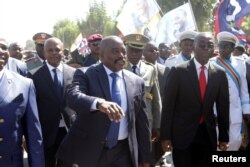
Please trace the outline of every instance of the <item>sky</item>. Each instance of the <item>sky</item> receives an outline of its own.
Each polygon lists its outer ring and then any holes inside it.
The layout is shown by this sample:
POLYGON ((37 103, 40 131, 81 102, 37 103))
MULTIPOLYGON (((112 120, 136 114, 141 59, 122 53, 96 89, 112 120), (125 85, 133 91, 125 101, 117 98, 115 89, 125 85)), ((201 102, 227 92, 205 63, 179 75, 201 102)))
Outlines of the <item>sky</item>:
MULTIPOLYGON (((0 0, 1 7, 0 12, 0 38, 5 38, 9 43, 14 42, 19 42, 24 46, 26 41, 32 38, 35 33, 42 32, 53 33, 53 27, 57 20, 67 18, 74 21, 78 19, 82 19, 86 17, 87 11, 88 13, 89 3, 94 1, 92 0, 0 0)), ((103 0, 105 3, 107 8, 107 12, 111 15, 122 6, 123 0, 103 0)), ((95 0, 100 1, 102 0, 95 0)))

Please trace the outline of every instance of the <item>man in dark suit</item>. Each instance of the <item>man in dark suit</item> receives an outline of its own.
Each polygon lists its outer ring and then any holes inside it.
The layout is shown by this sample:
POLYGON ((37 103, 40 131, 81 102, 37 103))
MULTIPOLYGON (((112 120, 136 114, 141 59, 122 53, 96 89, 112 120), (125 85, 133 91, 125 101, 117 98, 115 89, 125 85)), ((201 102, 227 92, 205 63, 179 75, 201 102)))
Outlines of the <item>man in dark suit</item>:
MULTIPOLYGON (((245 133, 247 133, 248 137, 248 141, 246 141, 247 145, 246 150, 249 156, 250 154, 250 118, 249 116, 245 116, 244 118, 243 116, 246 125, 245 128, 246 128, 245 133)), ((250 58, 247 58, 246 61, 246 76, 248 88, 248 92, 250 95, 250 58)))
POLYGON ((44 46, 45 57, 47 61, 44 65, 37 70, 31 77, 33 79, 37 93, 37 100, 39 116, 41 122, 43 138, 44 138, 45 165, 47 167, 54 167, 56 164, 55 154, 60 143, 64 136, 66 135, 70 122, 74 120, 75 114, 70 108, 66 106, 65 95, 65 90, 67 86, 72 82, 73 76, 75 69, 66 65, 61 63, 63 56, 63 43, 59 39, 55 38, 50 38, 45 41, 44 46))
POLYGON ((23 159, 22 138, 23 134, 27 140, 29 165, 31 167, 44 167, 44 156, 43 149, 41 128, 38 116, 35 93, 35 89, 32 80, 23 77, 5 68, 4 66, 6 62, 6 54, 9 54, 7 50, 7 43, 0 39, 0 130, 1 134, 0 139, 0 167, 19 167, 23 166, 23 159))
POLYGON ((228 84, 225 72, 218 66, 212 63, 208 63, 208 60, 212 52, 214 46, 211 38, 205 33, 201 33, 195 37, 194 46, 194 58, 187 62, 176 66, 171 69, 167 79, 164 95, 161 128, 161 132, 162 146, 164 151, 173 151, 173 159, 175 167, 201 167, 206 166, 208 158, 211 158, 205 156, 212 151, 216 151, 217 147, 216 122, 213 108, 215 103, 216 103, 218 125, 219 132, 218 133, 218 146, 220 150, 227 150, 229 138, 228 132, 229 128, 229 97, 228 84))
POLYGON ((138 164, 144 167, 148 167, 150 158, 150 135, 149 122, 146 114, 144 94, 144 84, 141 78, 123 68, 126 58, 126 49, 121 39, 116 36, 111 36, 103 39, 100 45, 100 56, 101 64, 91 66, 86 71, 83 69, 78 69, 75 73, 73 81, 67 92, 67 99, 69 106, 76 110, 79 114, 76 120, 61 144, 57 153, 57 158, 60 160, 59 167, 69 167, 74 166, 85 167, 138 167, 138 164), (110 131, 117 135, 113 139, 115 140, 110 140, 110 131), (118 86, 118 92, 114 95, 114 83, 118 86), (118 81, 114 82, 112 78, 115 73, 118 81), (111 129, 119 123, 118 129, 112 131, 111 129), (115 100, 119 94, 120 104, 115 100))

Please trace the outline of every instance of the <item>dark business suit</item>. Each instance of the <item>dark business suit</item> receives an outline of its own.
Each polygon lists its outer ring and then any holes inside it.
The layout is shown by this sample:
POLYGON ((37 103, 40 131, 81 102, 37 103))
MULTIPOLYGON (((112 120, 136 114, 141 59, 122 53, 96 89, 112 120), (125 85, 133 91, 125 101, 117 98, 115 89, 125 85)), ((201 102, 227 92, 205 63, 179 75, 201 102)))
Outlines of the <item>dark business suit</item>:
POLYGON ((71 84, 75 70, 75 69, 67 65, 63 64, 63 86, 62 91, 63 93, 61 97, 58 96, 54 87, 54 82, 52 78, 47 64, 45 64, 32 75, 31 74, 31 78, 33 79, 37 94, 37 100, 39 116, 42 128, 42 132, 44 140, 45 160, 47 165, 51 161, 47 159, 47 155, 54 152, 54 156, 62 138, 66 135, 66 130, 62 131, 58 129, 64 129, 59 127, 60 119, 62 114, 65 122, 68 127, 70 126, 70 121, 74 120, 74 112, 70 108, 66 106, 65 95, 65 90, 67 85, 71 84))
MULTIPOLYGON (((215 151, 217 147, 216 122, 213 107, 216 102, 218 125, 219 131, 218 140, 222 142, 228 142, 229 138, 228 136, 229 122, 229 96, 227 79, 224 71, 219 67, 211 63, 209 64, 206 91, 204 99, 202 103, 198 77, 194 62, 194 58, 190 61, 186 62, 171 69, 167 79, 164 95, 161 128, 161 140, 171 140, 173 147, 173 158, 174 156, 175 150, 185 150, 190 148, 193 144, 195 142, 201 138, 199 142, 208 146, 208 150, 215 151), (200 124, 200 116, 203 114, 205 120, 203 124, 200 124), (206 137, 202 136, 199 134, 206 135, 206 137)), ((176 162, 174 157, 174 162, 175 164, 178 160, 176 162)), ((183 162, 185 164, 189 163, 183 162)))
MULTIPOLYGON (((105 141, 109 127, 111 122, 106 114, 99 111, 90 111, 91 106, 96 98, 102 98, 111 101, 109 83, 107 74, 102 64, 97 65, 92 65, 85 73, 83 68, 77 70, 75 74, 72 86, 69 88, 67 100, 69 105, 79 113, 78 117, 72 126, 62 143, 57 153, 57 159, 63 160, 69 164, 74 164, 80 167, 96 167, 100 156, 105 146, 105 141)), ((128 143, 131 156, 134 167, 138 167, 138 162, 149 162, 150 157, 150 135, 148 119, 145 112, 144 89, 144 81, 134 74, 124 69, 123 73, 127 98, 128 130, 128 143)))
POLYGON ((168 74, 170 70, 169 68, 161 64, 157 63, 156 62, 157 75, 158 73, 157 77, 158 76, 159 89, 160 91, 161 99, 163 99, 165 84, 166 86, 166 79, 168 74))
POLYGON ((23 76, 27 76, 28 72, 28 71, 27 67, 25 63, 21 61, 11 57, 9 57, 7 62, 5 66, 5 68, 9 70, 17 73, 23 76))
POLYGON ((22 138, 23 134, 25 136, 28 150, 29 166, 32 167, 44 167, 44 155, 42 141, 42 137, 41 128, 38 116, 35 93, 35 89, 32 80, 23 77, 15 73, 5 69, 1 80, 0 81, 0 131, 1 135, 0 146, 0 167, 23 167, 23 157, 22 138))
MULTIPOLYGON (((249 58, 247 59, 246 60, 246 75, 248 87, 248 92, 250 95, 250 58, 249 58)), ((246 124, 247 131, 248 137, 248 141, 246 142, 248 142, 246 150, 249 156, 250 152, 250 122, 249 122, 247 123, 246 124)))

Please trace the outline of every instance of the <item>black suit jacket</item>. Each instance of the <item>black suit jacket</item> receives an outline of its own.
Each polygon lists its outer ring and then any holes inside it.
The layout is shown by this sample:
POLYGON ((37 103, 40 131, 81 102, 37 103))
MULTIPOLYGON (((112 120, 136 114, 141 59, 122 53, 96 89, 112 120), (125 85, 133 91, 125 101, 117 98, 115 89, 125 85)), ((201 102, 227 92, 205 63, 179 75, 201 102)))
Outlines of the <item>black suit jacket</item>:
POLYGON ((173 147, 180 149, 185 149, 190 145, 194 138, 199 125, 199 121, 202 113, 204 116, 206 125, 211 142, 213 145, 213 149, 216 150, 217 146, 216 123, 213 107, 216 102, 219 136, 218 140, 227 143, 229 139, 228 135, 229 123, 229 95, 228 84, 225 72, 221 68, 214 64, 210 63, 209 65, 208 72, 207 86, 203 104, 201 100, 198 77, 193 58, 192 60, 172 68, 168 76, 164 95, 162 116, 161 133, 161 139, 165 140, 167 139, 172 140, 173 147))
MULTIPOLYGON (((78 112, 78 117, 70 129, 69 132, 64 139, 57 153, 57 158, 58 158, 71 164, 76 164, 80 166, 95 167, 102 151, 105 145, 105 139, 111 122, 105 113, 98 111, 90 111, 91 106, 96 98, 102 98, 111 101, 110 88, 107 74, 102 64, 94 65, 88 68, 85 73, 86 68, 80 68, 75 72, 74 79, 67 93, 67 101, 70 107, 71 107, 78 112)), ((146 115, 144 93, 144 85, 143 80, 134 74, 126 70, 123 70, 123 74, 124 78, 127 97, 128 130, 129 136, 128 138, 130 151, 134 166, 138 166, 138 162, 149 162, 150 156, 150 132, 148 119, 146 115)))
POLYGON ((61 112, 63 114, 65 121, 65 122, 69 127, 70 123, 70 120, 74 113, 71 109, 66 106, 65 93, 66 88, 72 81, 75 70, 75 69, 65 64, 63 64, 63 95, 62 97, 58 97, 54 88, 53 81, 47 65, 44 65, 40 68, 33 74, 30 74, 32 79, 33 79, 36 90, 37 97, 37 101, 39 116, 41 124, 45 148, 47 148, 51 147, 54 143, 56 138, 57 132, 59 125, 61 116, 61 112))

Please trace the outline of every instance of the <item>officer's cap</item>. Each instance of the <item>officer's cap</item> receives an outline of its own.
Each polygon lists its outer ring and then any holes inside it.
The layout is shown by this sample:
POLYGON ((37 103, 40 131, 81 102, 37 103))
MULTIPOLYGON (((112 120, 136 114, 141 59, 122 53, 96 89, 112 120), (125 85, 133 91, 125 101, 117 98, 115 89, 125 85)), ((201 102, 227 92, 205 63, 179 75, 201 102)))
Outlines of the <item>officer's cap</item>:
POLYGON ((33 37, 33 41, 37 44, 44 44, 44 42, 48 39, 52 37, 53 36, 47 33, 42 32, 35 34, 33 37))
POLYGON ((223 42, 229 42, 234 44, 238 43, 238 41, 237 37, 233 34, 229 32, 223 31, 219 33, 218 32, 217 37, 218 43, 223 42))
POLYGON ((179 38, 179 42, 182 42, 184 40, 188 40, 186 39, 190 40, 194 40, 197 34, 197 32, 188 30, 186 31, 182 31, 184 32, 180 33, 179 38))
POLYGON ((124 41, 125 45, 129 46, 129 47, 142 50, 144 48, 145 44, 149 42, 150 41, 149 38, 148 38, 145 36, 141 34, 128 34, 130 35, 126 35, 124 38, 124 41))

